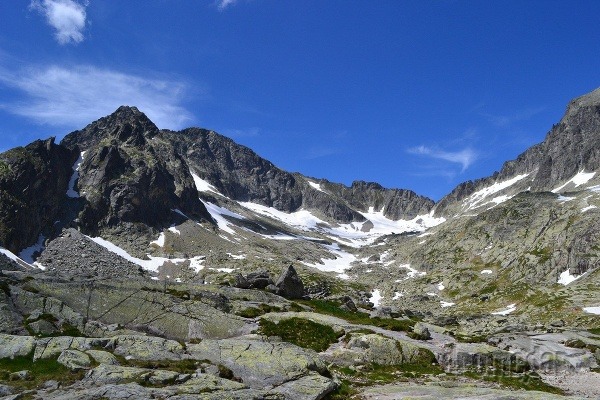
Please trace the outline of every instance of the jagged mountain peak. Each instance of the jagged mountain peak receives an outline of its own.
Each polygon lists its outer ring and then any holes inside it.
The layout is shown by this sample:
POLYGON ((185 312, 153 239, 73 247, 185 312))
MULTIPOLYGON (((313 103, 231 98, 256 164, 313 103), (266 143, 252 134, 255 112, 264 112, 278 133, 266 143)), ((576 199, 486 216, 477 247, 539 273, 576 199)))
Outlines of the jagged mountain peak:
POLYGON ((72 132, 65 137, 61 143, 70 148, 77 146, 81 149, 85 149, 94 145, 107 138, 111 138, 122 143, 130 143, 134 145, 140 145, 144 144, 146 139, 154 137, 159 131, 156 125, 142 112, 137 107, 129 106, 121 106, 111 114, 101 118, 87 125, 84 129, 72 132))

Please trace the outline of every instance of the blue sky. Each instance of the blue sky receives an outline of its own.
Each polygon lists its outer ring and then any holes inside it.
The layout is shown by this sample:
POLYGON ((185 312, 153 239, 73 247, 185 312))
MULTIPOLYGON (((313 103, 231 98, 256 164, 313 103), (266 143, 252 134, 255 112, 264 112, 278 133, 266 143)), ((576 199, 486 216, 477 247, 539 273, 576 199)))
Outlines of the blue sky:
POLYGON ((533 144, 542 141, 547 131, 560 119, 569 100, 600 86, 600 1, 479 1, 237 0, 12 0, 0 2, 0 151, 51 136, 60 137, 114 111, 121 104, 136 105, 161 128, 181 129, 192 125, 212 129, 248 146, 283 169, 350 185, 353 180, 377 181, 387 187, 407 188, 437 200, 462 181, 487 176, 533 144))

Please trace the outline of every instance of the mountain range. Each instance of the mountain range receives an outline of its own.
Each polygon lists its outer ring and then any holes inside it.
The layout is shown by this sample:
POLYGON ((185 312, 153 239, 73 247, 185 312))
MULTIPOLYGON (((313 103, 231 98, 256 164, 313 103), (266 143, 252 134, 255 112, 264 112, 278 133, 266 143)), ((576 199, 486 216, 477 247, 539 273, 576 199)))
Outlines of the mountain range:
POLYGON ((525 389, 567 394, 600 395, 592 389, 578 393, 572 381, 556 378, 558 373, 582 369, 591 382, 600 382, 595 370, 600 362, 598 267, 600 258, 600 95, 599 89, 571 101, 562 119, 550 129, 544 141, 526 150, 491 176, 462 183, 437 202, 406 189, 389 189, 373 182, 355 181, 349 186, 282 170, 246 147, 213 131, 193 127, 178 132, 160 129, 135 107, 125 106, 56 142, 53 137, 0 153, 0 317, 1 347, 0 354, 0 399, 3 391, 2 368, 12 377, 10 357, 30 357, 32 372, 37 359, 46 359, 86 375, 54 387, 29 387, 25 378, 17 386, 5 385, 7 393, 28 391, 35 398, 112 398, 127 385, 134 384, 132 398, 274 398, 291 399, 378 398, 360 387, 376 384, 375 371, 387 374, 383 383, 396 383, 398 397, 409 393, 397 383, 407 378, 422 382, 440 381, 430 363, 444 371, 460 370, 456 392, 443 396, 442 384, 435 397, 456 398, 466 395, 460 379, 468 379, 502 397, 510 387, 508 381, 483 379, 490 370, 514 373, 525 389), (310 321, 312 329, 333 329, 334 341, 315 352, 278 330, 279 341, 268 339, 267 329, 282 328, 289 319, 299 331, 310 321), (226 349, 241 347, 260 358, 277 346, 281 354, 268 362, 296 371, 264 371, 238 354, 225 357, 226 349), (58 337, 76 337, 78 345, 52 344, 58 349, 47 357, 41 356, 58 337), (130 357, 138 363, 98 361, 90 351, 108 352, 97 357, 130 357), (197 360, 191 371, 178 371, 173 360, 197 360), (283 353, 304 360, 301 367, 281 358, 283 353), (204 396, 198 381, 213 378, 204 396), (111 380, 110 375, 126 376, 128 371, 136 377, 111 380), (418 366, 426 371, 399 377, 418 366), (108 365, 120 365, 121 371, 105 371, 108 365), (181 397, 184 385, 191 397, 181 397), (261 380, 274 375, 272 383, 261 380))

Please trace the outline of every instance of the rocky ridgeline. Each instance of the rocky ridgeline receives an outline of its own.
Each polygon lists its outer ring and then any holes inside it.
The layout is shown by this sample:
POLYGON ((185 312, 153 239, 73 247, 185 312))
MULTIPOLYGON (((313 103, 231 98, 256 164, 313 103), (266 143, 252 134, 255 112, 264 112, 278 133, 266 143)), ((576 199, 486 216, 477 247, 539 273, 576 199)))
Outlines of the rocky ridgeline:
POLYGON ((212 131, 194 128, 179 132, 161 131, 161 135, 168 141, 174 144, 179 154, 182 154, 194 172, 214 186, 221 194, 233 200, 254 202, 286 212, 293 212, 303 208, 314 211, 336 222, 364 221, 364 217, 356 211, 367 212, 371 207, 378 211, 383 209, 384 215, 392 219, 411 219, 418 215, 428 213, 433 206, 433 201, 408 190, 386 189, 377 183, 355 182, 349 187, 324 180, 311 179, 300 174, 293 174, 280 169, 251 150, 232 141, 212 131), (321 190, 315 188, 315 184, 321 185, 321 190))
POLYGON ((510 193, 514 195, 520 191, 529 190, 539 192, 552 190, 581 171, 593 172, 600 169, 600 101, 600 88, 571 101, 568 106, 565 114, 559 123, 553 126, 542 143, 533 146, 518 156, 515 160, 507 161, 500 171, 488 177, 473 181, 468 181, 460 184, 454 190, 439 201, 435 208, 436 215, 452 215, 455 211, 456 206, 474 192, 498 182, 502 182, 523 174, 528 174, 528 177, 513 187, 510 193))

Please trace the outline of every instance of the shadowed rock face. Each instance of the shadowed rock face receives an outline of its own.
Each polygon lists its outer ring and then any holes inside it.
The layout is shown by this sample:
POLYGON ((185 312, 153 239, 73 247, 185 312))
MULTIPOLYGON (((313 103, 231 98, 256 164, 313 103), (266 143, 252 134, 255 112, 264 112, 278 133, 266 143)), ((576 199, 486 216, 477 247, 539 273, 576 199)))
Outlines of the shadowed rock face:
POLYGON ((145 115, 133 107, 120 107, 116 112, 89 125, 85 129, 71 133, 62 142, 65 146, 86 152, 80 171, 78 187, 86 202, 80 216, 81 224, 87 232, 95 232, 98 228, 115 226, 122 222, 140 223, 154 227, 161 227, 169 224, 174 219, 174 210, 179 210, 194 219, 212 221, 211 217, 197 196, 197 191, 186 163, 169 144, 155 139, 158 129, 145 115))
POLYGON ((72 173, 72 166, 77 158, 76 152, 55 144, 53 138, 44 141, 38 140, 25 147, 19 147, 0 154, 0 227, 0 245, 16 253, 24 248, 36 243, 41 232, 52 225, 60 211, 61 205, 66 198, 67 187, 72 173))

